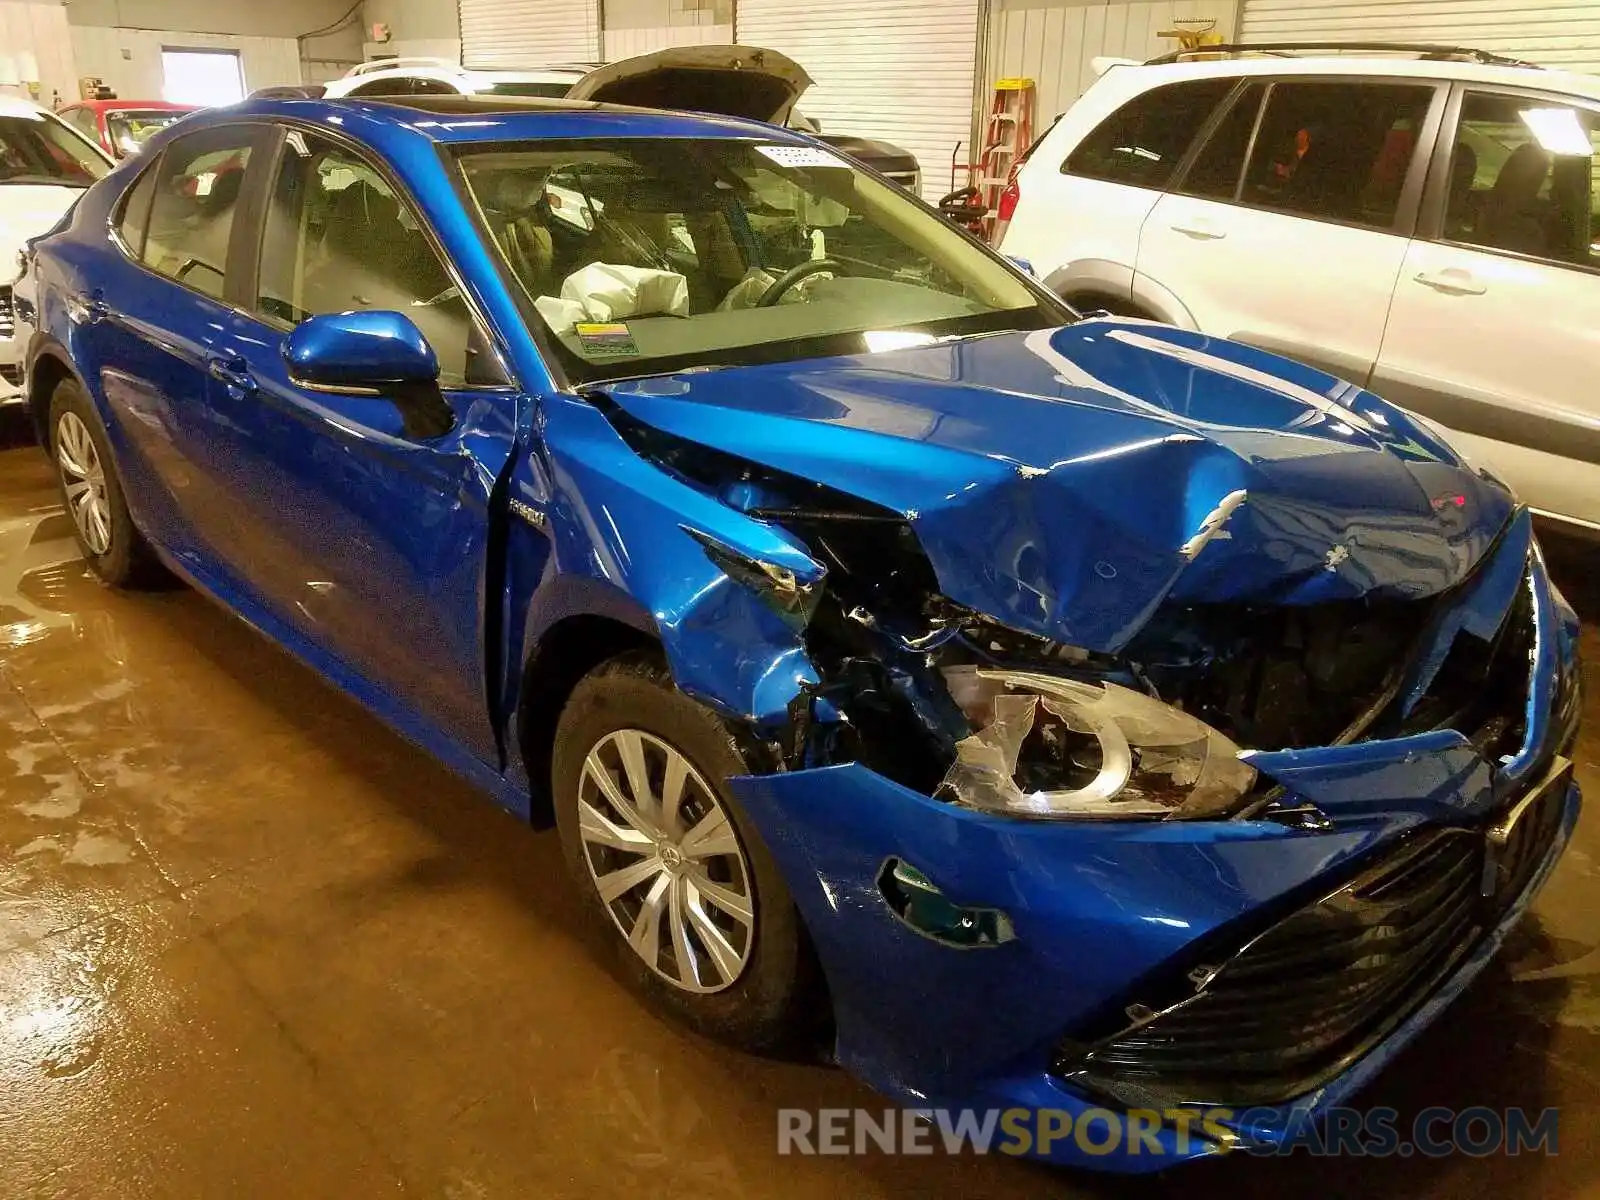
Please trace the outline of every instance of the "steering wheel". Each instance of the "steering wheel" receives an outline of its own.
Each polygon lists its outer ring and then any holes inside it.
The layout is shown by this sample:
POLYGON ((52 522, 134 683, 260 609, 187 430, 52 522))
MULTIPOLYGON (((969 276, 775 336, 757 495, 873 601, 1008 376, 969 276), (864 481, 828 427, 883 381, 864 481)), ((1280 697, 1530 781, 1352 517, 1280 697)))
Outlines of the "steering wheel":
POLYGON ((774 306, 791 288, 804 279, 819 273, 847 274, 841 263, 831 258, 805 260, 786 271, 770 285, 756 302, 756 307, 774 306))

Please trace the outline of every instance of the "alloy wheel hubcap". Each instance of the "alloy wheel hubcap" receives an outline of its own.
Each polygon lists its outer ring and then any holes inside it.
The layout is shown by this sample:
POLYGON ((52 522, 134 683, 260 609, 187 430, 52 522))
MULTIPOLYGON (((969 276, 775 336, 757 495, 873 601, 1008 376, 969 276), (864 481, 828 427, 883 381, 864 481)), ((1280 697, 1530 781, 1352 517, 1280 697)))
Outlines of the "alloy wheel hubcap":
POLYGON ((83 542, 91 553, 98 556, 107 553, 111 544, 111 518, 104 470, 87 427, 80 417, 69 411, 60 416, 56 429, 57 459, 68 507, 83 542))
POLYGON ((720 992, 738 979, 749 962, 754 941, 754 897, 749 867, 726 809, 713 790, 685 756, 661 739, 637 729, 622 729, 606 735, 589 750, 580 776, 578 803, 579 832, 588 869, 614 923, 632 949, 656 974, 682 990, 697 993, 720 992))

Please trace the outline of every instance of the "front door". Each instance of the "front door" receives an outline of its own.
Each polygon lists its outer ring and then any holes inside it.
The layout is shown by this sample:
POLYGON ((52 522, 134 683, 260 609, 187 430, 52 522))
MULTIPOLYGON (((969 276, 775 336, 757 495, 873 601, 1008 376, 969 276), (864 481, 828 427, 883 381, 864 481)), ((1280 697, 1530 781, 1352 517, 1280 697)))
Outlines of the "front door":
POLYGON ((507 385, 472 313, 414 210, 384 172, 344 145, 307 130, 287 132, 268 201, 253 286, 226 327, 235 367, 217 402, 228 455, 249 486, 241 495, 249 520, 238 550, 275 617, 382 695, 367 698, 421 720, 412 733, 441 732, 498 766, 485 686, 485 630, 496 619, 485 604, 490 495, 514 448, 517 393, 507 385), (283 341, 299 320, 359 308, 402 311, 418 325, 439 356, 446 420, 421 428, 393 399, 311 390, 290 379, 283 355, 283 341))
POLYGON ((1495 469, 1529 504, 1552 513, 1600 526, 1600 401, 1592 382, 1600 354, 1600 229, 1595 228, 1596 151, 1600 149, 1600 111, 1538 94, 1473 90, 1464 91, 1447 170, 1435 172, 1441 202, 1409 252, 1399 281, 1373 387, 1383 396, 1442 423, 1459 436, 1451 439, 1495 469))
POLYGON ((1202 330, 1284 354, 1364 384, 1380 349, 1387 308, 1407 245, 1403 200, 1416 207, 1408 182, 1419 191, 1425 153, 1420 145, 1431 105, 1444 93, 1430 84, 1339 80, 1256 83, 1242 90, 1175 189, 1162 197, 1143 224, 1136 271, 1179 298, 1202 330))

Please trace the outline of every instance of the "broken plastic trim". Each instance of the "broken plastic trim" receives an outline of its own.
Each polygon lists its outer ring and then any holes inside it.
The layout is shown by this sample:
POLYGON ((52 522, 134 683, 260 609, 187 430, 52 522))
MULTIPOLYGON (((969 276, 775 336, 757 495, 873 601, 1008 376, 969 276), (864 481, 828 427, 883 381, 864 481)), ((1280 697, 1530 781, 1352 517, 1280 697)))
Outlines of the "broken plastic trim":
POLYGON ((953 667, 943 671, 952 696, 972 721, 976 732, 955 744, 956 757, 937 793, 974 808, 1034 818, 1214 818, 1228 815, 1252 789, 1257 774, 1227 737, 1187 714, 1144 694, 1107 682, 1092 683, 1029 672, 953 667))
POLYGON ((702 545, 711 561, 731 578, 755 591, 770 603, 784 618, 797 627, 802 627, 810 621, 820 600, 827 572, 821 563, 813 563, 815 570, 810 578, 802 579, 792 568, 750 556, 704 532, 685 525, 682 529, 702 545))
POLYGON ((915 932, 943 944, 962 949, 994 947, 1013 940, 1016 935, 1010 917, 1000 909, 956 906, 941 892, 924 873, 902 859, 891 857, 885 861, 877 880, 879 890, 895 916, 915 932))

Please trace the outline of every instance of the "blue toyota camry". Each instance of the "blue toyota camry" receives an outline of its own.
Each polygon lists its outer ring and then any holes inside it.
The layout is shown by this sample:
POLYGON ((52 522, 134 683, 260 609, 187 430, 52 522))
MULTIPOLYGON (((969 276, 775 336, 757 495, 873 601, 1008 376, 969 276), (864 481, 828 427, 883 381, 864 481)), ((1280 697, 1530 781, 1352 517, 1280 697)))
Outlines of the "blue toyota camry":
POLYGON ((184 120, 96 186, 28 255, 18 317, 32 329, 25 389, 90 568, 117 586, 172 572, 237 613, 509 807, 554 824, 597 937, 650 1001, 697 1029, 755 1050, 825 1039, 848 1069, 906 1106, 1122 1111, 1224 1105, 1239 1119, 1153 1134, 1166 1153, 1088 1155, 1070 1138, 1045 1149, 1055 1160, 1142 1171, 1244 1140, 1270 1142, 1366 1083, 1484 967, 1566 847, 1580 804, 1567 756, 1579 714, 1575 617, 1547 577, 1526 509, 1417 420, 1353 385, 1251 348, 1145 322, 1082 317, 900 188, 775 124, 805 78, 780 55, 722 47, 726 58, 612 71, 576 103, 442 97, 249 103, 184 120))

